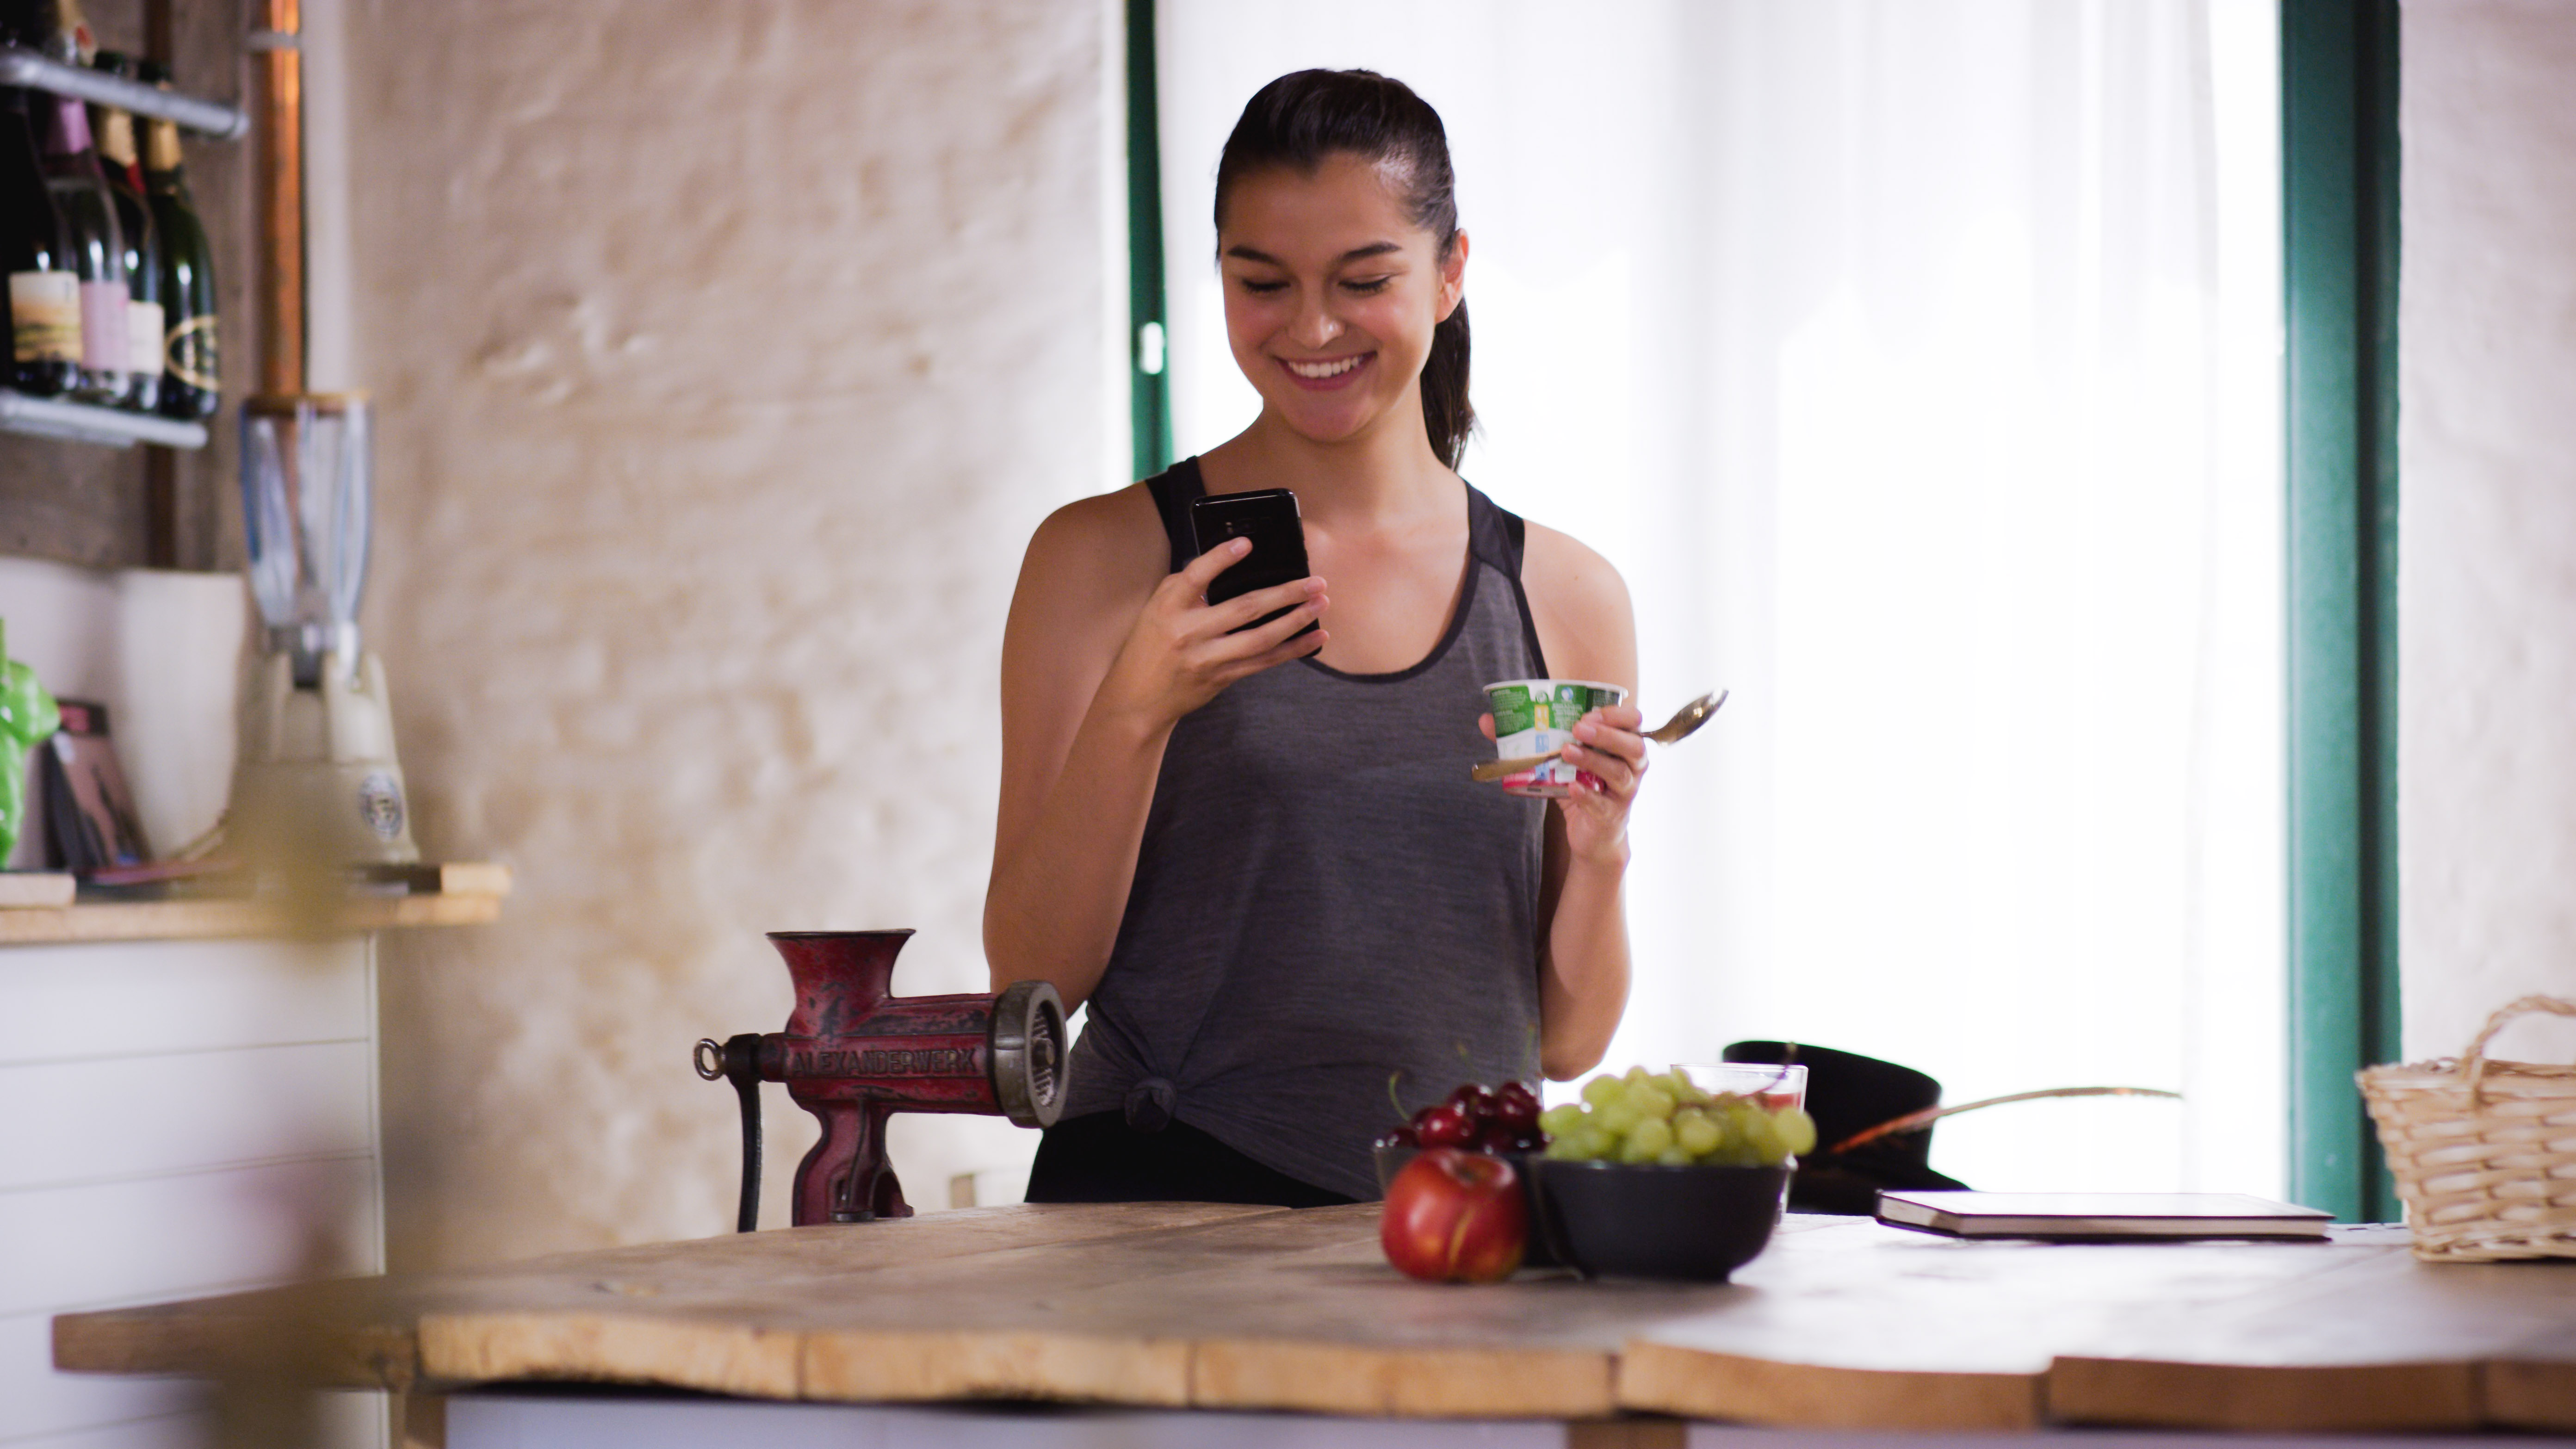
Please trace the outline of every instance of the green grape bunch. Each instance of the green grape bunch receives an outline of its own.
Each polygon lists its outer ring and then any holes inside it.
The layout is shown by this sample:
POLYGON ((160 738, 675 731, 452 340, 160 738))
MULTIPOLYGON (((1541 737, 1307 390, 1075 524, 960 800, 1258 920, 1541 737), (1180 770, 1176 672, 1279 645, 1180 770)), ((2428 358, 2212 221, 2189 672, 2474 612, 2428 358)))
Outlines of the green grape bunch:
POLYGON ((1811 1116, 1795 1106, 1770 1111, 1756 1096, 1705 1092, 1678 1069, 1656 1075, 1636 1066, 1623 1075, 1603 1074, 1584 1083, 1580 1102, 1560 1104, 1541 1114, 1540 1125, 1550 1138, 1544 1154, 1552 1159, 1665 1165, 1780 1166, 1815 1147, 1817 1133, 1811 1116))

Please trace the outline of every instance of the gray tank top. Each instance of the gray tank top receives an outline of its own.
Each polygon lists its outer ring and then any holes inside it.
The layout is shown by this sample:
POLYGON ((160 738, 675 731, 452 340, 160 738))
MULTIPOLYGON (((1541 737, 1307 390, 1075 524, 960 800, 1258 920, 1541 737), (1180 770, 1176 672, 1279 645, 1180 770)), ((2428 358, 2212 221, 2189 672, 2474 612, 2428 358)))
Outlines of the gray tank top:
MULTIPOLYGON (((1478 730, 1485 682, 1547 675, 1520 578, 1524 523, 1469 487, 1470 559, 1452 619, 1427 659, 1396 673, 1355 676, 1306 659, 1241 680, 1177 724, 1165 752, 1122 925, 1072 1057, 1067 1115, 1117 1110, 1146 1131, 1179 1119, 1282 1174, 1360 1199, 1378 1197, 1368 1143, 1399 1120, 1389 1089, 1413 1110, 1464 1082, 1535 1078, 1539 1061, 1538 909, 1545 804, 1471 782, 1468 766, 1494 749, 1478 730)), ((1179 570, 1194 555, 1187 506, 1205 490, 1194 458, 1149 481, 1179 570)))

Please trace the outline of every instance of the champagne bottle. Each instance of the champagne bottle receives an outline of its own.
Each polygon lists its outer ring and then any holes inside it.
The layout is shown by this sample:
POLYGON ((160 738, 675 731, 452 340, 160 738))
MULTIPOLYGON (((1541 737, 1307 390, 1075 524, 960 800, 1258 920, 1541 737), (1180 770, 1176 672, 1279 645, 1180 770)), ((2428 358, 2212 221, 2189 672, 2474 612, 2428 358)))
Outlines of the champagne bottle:
MULTIPOLYGON (((158 410, 165 348, 161 282, 163 267, 157 230, 142 192, 142 179, 133 115, 119 106, 92 105, 89 109, 102 169, 118 223, 128 287, 126 334, 127 385, 118 402, 131 409, 148 412, 158 410)), ((132 80, 137 72, 132 57, 102 49, 93 60, 94 69, 132 80)))
POLYGON ((52 31, 55 12, 52 0, 0 0, 0 44, 14 45, 41 52, 52 31))
MULTIPOLYGON (((178 127, 171 121, 156 119, 148 121, 144 159, 145 192, 161 242, 162 271, 160 290, 166 332, 160 411, 169 416, 191 420, 210 418, 217 409, 220 390, 216 292, 209 237, 197 214, 185 178, 178 127)), ((167 89, 171 81, 167 68, 146 60, 141 67, 141 78, 167 89)))
POLYGON ((65 65, 86 66, 95 53, 95 40, 78 0, 36 0, 36 7, 49 27, 39 47, 47 57, 65 65))
POLYGON ((44 179, 28 107, 31 93, 15 88, 0 88, 0 274, 5 274, 6 290, 0 295, 8 325, 8 353, 0 359, 0 381, 20 393, 53 397, 75 389, 80 379, 81 341, 78 277, 72 269, 70 233, 44 179))
POLYGON ((115 404, 127 393, 128 292, 123 242, 111 196, 99 167, 84 105, 76 98, 49 96, 50 123, 45 129, 43 164, 48 187, 71 233, 73 269, 79 277, 82 332, 82 375, 73 395, 81 401, 115 404))

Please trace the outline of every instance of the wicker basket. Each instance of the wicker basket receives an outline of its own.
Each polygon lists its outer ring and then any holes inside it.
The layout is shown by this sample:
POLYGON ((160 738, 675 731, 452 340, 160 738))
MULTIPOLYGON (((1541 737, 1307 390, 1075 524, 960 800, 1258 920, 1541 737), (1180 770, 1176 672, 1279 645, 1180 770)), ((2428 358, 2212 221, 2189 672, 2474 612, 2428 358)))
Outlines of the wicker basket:
POLYGON ((2514 1018, 2537 1010, 2576 1018, 2576 1001, 2529 995, 2495 1012, 2461 1059, 2370 1067, 2357 1075, 2407 1212, 2416 1256, 2433 1262, 2576 1257, 2576 1067, 2487 1060, 2484 1051, 2497 1032, 2514 1018))

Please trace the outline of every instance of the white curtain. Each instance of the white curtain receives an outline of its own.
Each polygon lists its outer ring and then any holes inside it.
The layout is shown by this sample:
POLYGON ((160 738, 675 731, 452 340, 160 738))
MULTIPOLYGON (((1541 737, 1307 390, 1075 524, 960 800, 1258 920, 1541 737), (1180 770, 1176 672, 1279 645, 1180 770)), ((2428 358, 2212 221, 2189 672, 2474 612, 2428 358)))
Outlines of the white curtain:
POLYGON ((2189 1103, 2100 1099, 2002 1108, 1941 1125, 1934 1163, 1982 1188, 2280 1190, 2282 1180, 2277 178, 2272 6, 2264 0, 1311 0, 1295 7, 1163 0, 1160 71, 1176 442, 1184 455, 1231 436, 1257 406, 1224 346, 1209 213, 1214 158, 1246 98, 1284 71, 1366 65, 1413 84, 1447 121, 1468 231, 1478 437, 1462 471, 1506 506, 1585 538, 1622 568, 1637 604, 1649 714, 1721 685, 1735 698, 1707 731, 1659 757, 1635 823, 1636 992, 1610 1064, 1708 1060, 1735 1038, 1801 1039, 1904 1061, 1941 1077, 1949 1101, 2059 1085, 2134 1084, 2186 1091, 2189 1103))

